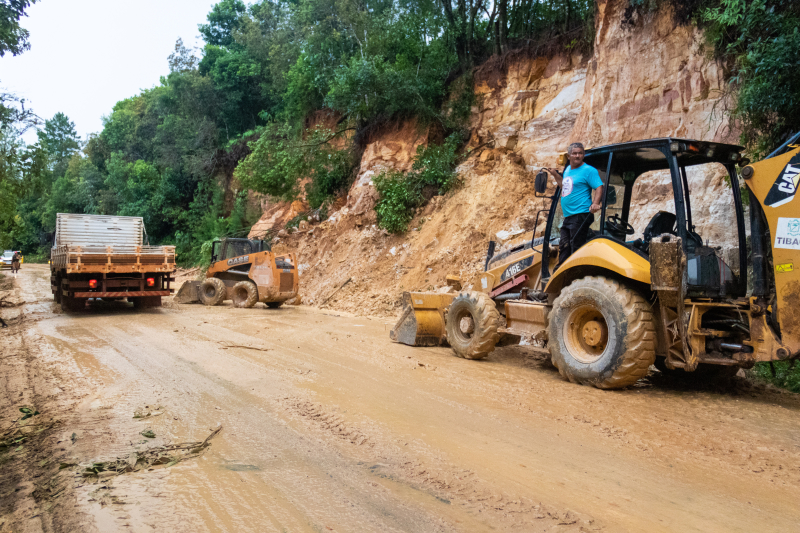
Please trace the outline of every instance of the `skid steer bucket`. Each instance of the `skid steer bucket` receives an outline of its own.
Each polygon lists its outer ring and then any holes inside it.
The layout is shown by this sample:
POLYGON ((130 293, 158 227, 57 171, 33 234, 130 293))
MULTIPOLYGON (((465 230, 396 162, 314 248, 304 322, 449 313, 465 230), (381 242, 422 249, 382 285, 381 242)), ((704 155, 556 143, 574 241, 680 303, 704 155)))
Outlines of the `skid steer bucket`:
POLYGON ((174 297, 173 301, 177 303, 199 303, 199 290, 201 282, 199 281, 186 281, 181 286, 177 293, 174 297))
POLYGON ((414 293, 404 292, 403 297, 403 313, 394 327, 390 332, 390 337, 393 341, 413 346, 438 346, 446 341, 444 317, 446 310, 453 301, 455 294, 426 293, 414 293))

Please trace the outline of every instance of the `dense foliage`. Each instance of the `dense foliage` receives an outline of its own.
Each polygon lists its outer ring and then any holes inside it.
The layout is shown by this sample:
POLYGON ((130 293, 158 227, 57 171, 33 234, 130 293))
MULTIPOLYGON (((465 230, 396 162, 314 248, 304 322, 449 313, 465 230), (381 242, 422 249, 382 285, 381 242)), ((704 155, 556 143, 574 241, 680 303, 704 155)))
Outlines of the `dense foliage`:
POLYGON ((382 173, 374 178, 374 183, 380 195, 376 208, 379 225, 391 232, 397 233, 406 231, 413 216, 413 210, 424 203, 426 188, 430 194, 444 194, 455 186, 457 178, 455 167, 458 158, 456 151, 460 142, 459 134, 451 134, 442 145, 419 145, 411 170, 406 174, 396 171, 382 173))
MULTIPOLYGON (((524 43, 539 43, 560 35, 579 39, 591 25, 592 0, 400 0, 259 0, 249 5, 239 0, 220 0, 198 28, 206 44, 198 53, 178 41, 168 60, 170 73, 152 88, 117 103, 104 120, 103 132, 80 141, 69 118, 60 113, 46 121, 36 144, 27 148, 19 141, 19 128, 1 130, 3 180, 0 184, 0 207, 3 211, 0 241, 28 254, 46 254, 58 211, 143 216, 152 242, 177 244, 180 263, 199 263, 204 243, 222 234, 244 233, 260 213, 248 190, 288 200, 304 196, 312 208, 324 207, 351 184, 365 132, 379 124, 412 115, 448 134, 460 130, 471 106, 470 68, 492 55, 524 43), (321 108, 336 119, 327 128, 308 120, 321 108)), ((22 53, 28 46, 27 34, 18 24, 32 0, 0 0, 0 52, 22 53)), ((443 191, 452 186, 449 177, 436 177, 432 160, 419 163, 409 177, 392 177, 413 196, 400 211, 419 203, 419 187, 430 182, 443 191)), ((0 109, 7 123, 23 124, 24 103, 7 94, 0 109)), ((391 219, 387 198, 381 203, 382 221, 391 219)), ((450 141, 439 149, 454 155, 458 144, 450 141)))
POLYGON ((733 75, 728 79, 734 94, 733 117, 739 120, 742 131, 742 141, 758 155, 763 155, 775 148, 792 132, 800 130, 800 30, 800 2, 793 0, 709 0, 701 10, 699 20, 718 53, 733 63, 733 75))
POLYGON ((796 362, 778 361, 771 363, 757 363, 753 369, 749 372, 751 376, 759 380, 790 390, 791 392, 800 393, 800 365, 794 364, 796 362))
POLYGON ((28 41, 29 32, 20 26, 20 19, 26 16, 26 10, 38 0, 0 0, 0 57, 2 57, 8 52, 16 56, 29 49, 30 45, 28 41))

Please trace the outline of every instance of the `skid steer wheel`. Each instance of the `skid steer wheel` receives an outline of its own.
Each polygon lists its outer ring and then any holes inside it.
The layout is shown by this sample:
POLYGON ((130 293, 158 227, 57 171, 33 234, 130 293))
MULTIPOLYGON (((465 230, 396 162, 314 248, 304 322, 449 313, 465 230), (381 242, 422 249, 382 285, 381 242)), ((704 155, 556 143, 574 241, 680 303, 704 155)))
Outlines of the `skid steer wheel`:
POLYGON ((280 307, 281 307, 284 302, 282 301, 278 301, 276 302, 266 302, 267 307, 269 308, 276 309, 280 307))
POLYGON ((655 359, 655 323, 650 305, 640 294, 616 281, 603 277, 587 277, 575 281, 563 290, 555 301, 549 317, 548 331, 549 345, 553 364, 557 367, 561 375, 574 383, 587 384, 603 389, 615 389, 631 385, 648 373, 648 369, 655 359))
POLYGON ((252 308, 258 300, 258 291, 256 285, 250 281, 240 281, 233 286, 232 293, 232 299, 235 307, 244 308, 252 308))
POLYGON ((211 277, 204 280, 201 284, 198 292, 201 302, 205 305, 211 306, 220 305, 225 300, 227 290, 223 281, 218 278, 211 277))
POLYGON ((494 302, 484 293, 471 291, 460 293, 452 302, 447 312, 446 325, 447 340, 457 355, 467 359, 481 359, 487 356, 495 347, 500 337, 498 330, 500 319, 500 315, 494 302))

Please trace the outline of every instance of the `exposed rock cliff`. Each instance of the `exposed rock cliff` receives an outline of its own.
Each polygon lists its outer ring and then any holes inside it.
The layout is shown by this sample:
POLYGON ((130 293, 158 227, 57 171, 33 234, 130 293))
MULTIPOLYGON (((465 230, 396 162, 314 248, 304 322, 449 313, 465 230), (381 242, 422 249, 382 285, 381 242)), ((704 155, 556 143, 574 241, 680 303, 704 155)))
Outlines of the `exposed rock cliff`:
MULTIPOLYGON (((482 269, 488 241, 502 231, 511 236, 503 245, 508 246, 516 239, 529 238, 543 203, 534 197, 532 184, 535 169, 554 165, 557 156, 572 141, 583 141, 588 147, 636 139, 673 136, 730 142, 734 136, 721 113, 723 69, 703 51, 703 36, 692 26, 677 26, 667 9, 638 19, 634 27, 621 23, 627 0, 599 1, 593 55, 563 54, 543 59, 520 52, 494 59, 476 71, 475 88, 479 103, 471 110, 469 150, 477 148, 458 168, 461 186, 445 197, 436 197, 416 215, 407 234, 393 237, 375 227, 373 206, 378 197, 370 179, 384 168, 408 170, 417 146, 429 140, 413 121, 388 128, 370 140, 364 152, 358 176, 349 193, 346 205, 317 227, 282 238, 278 248, 297 251, 302 269, 301 288, 304 303, 322 305, 339 286, 350 280, 326 305, 362 313, 394 313, 402 291, 433 289, 443 284, 446 273, 458 273, 467 281, 482 269)), ((690 175, 692 195, 705 200, 694 207, 701 234, 724 239, 729 232, 732 209, 728 195, 717 194, 726 186, 722 174, 711 169, 690 175)), ((661 177, 654 175, 639 217, 645 221, 659 208, 669 208, 671 193, 661 177)), ((275 218, 275 211, 267 211, 255 234, 275 218)))

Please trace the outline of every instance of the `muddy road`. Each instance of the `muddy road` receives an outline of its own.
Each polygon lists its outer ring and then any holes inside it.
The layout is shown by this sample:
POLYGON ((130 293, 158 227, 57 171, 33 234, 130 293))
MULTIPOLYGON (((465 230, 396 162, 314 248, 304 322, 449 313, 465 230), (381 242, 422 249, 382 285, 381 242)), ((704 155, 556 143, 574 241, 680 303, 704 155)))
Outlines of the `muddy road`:
POLYGON ((164 308, 141 311, 113 302, 74 314, 63 314, 52 302, 47 268, 25 264, 2 314, 9 323, 0 343, 0 428, 11 427, 25 405, 35 407, 40 428, 17 447, 0 449, 0 531, 648 531, 800 531, 800 398, 738 380, 723 389, 701 389, 665 379, 656 372, 629 391, 602 391, 565 383, 553 368, 524 347, 503 347, 481 362, 458 359, 445 348, 411 348, 389 342, 389 321, 303 307, 237 309, 168 304, 164 308), (135 451, 204 438, 221 424, 223 429, 203 453, 180 462, 98 479, 81 477, 82 468, 94 462, 130 457, 135 451), (149 428, 156 438, 141 436, 149 428))

